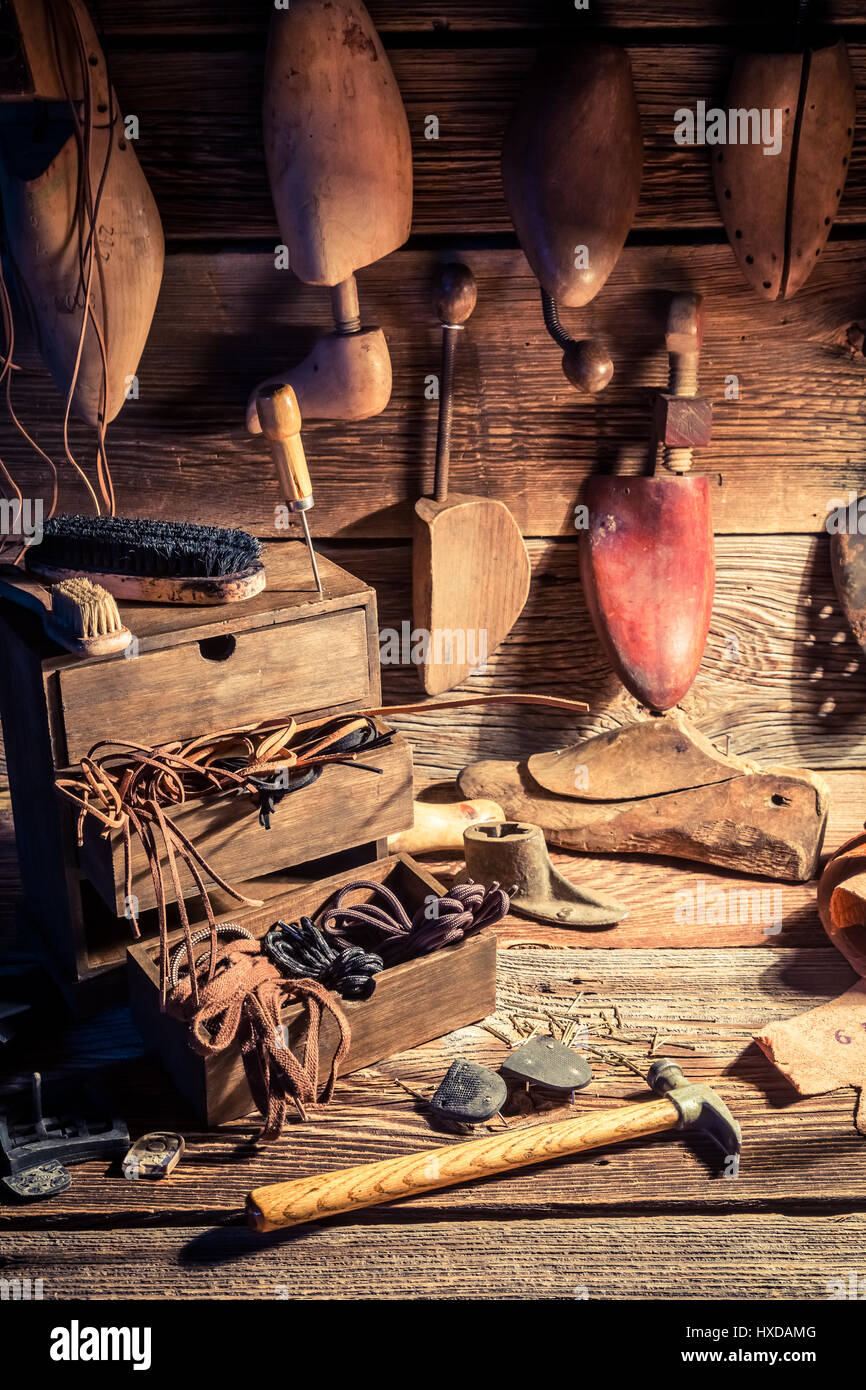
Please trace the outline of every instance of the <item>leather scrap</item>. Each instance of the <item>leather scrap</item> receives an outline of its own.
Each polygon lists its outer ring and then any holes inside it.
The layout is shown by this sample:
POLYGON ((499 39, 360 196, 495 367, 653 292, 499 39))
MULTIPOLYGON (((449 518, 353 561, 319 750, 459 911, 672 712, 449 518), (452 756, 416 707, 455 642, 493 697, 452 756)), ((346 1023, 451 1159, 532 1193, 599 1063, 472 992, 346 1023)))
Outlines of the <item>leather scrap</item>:
POLYGON ((859 1093, 854 1126, 866 1138, 866 981, 860 980, 842 995, 804 1014, 771 1026, 754 1038, 762 1050, 803 1096, 818 1095, 850 1086, 859 1093))
POLYGON ((804 1014, 774 1025, 755 1035, 756 1042, 802 1096, 824 1094, 850 1085, 859 1093, 854 1126, 866 1138, 866 833, 847 842, 827 863, 818 886, 818 912, 828 937, 862 978, 840 996, 804 1014))

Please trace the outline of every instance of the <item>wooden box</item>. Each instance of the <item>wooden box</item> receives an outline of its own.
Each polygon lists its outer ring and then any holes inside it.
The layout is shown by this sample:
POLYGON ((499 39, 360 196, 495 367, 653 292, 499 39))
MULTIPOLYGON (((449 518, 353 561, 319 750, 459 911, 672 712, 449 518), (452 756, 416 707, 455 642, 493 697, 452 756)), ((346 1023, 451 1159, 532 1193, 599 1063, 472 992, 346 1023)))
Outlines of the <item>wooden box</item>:
MULTIPOLYGON (((496 939, 492 932, 484 932, 453 946, 387 969, 376 977, 376 989, 368 1001, 339 1001, 351 1024, 351 1046, 341 1068, 342 1076, 484 1018, 495 1009, 496 939)), ((149 1046, 160 1056, 173 1081, 205 1123, 210 1127, 248 1114, 255 1109, 237 1045, 214 1057, 204 1059, 190 1049, 186 1024, 160 1011, 158 953, 153 943, 143 943, 128 949, 128 965, 131 1009, 138 1027, 149 1046)), ((266 908, 229 915, 261 938, 278 917, 290 922, 317 912, 337 888, 358 878, 384 882, 398 894, 411 912, 430 896, 443 894, 444 887, 408 856, 397 854, 273 898, 266 908)), ((304 1038, 304 1011, 299 1005, 286 1008, 282 1016, 290 1047, 297 1052, 304 1038)), ((338 1032, 331 1017, 324 1015, 320 1040, 320 1067, 323 1078, 336 1050, 338 1032)))
MULTIPOLYGON (((122 618, 135 640, 130 655, 82 660, 62 652, 45 637, 37 619, 8 602, 0 603, 0 705, 23 892, 24 918, 44 959, 74 1007, 81 1013, 115 999, 122 989, 130 926, 125 918, 116 847, 89 834, 84 848, 78 851, 74 808, 56 793, 55 778, 102 740, 126 740, 147 745, 199 735, 276 716, 323 717, 376 706, 381 703, 375 592, 322 556, 323 599, 313 587, 306 550, 299 541, 267 547, 267 590, 249 600, 220 606, 120 605, 122 618)), ((384 852, 384 836, 412 824, 411 758, 402 739, 376 753, 382 777, 349 768, 328 768, 314 786, 284 798, 277 808, 271 833, 259 827, 247 801, 243 833, 234 834, 239 804, 189 811, 193 818, 213 816, 206 834, 229 881, 258 899, 285 890, 280 871, 320 856, 358 847, 366 860, 384 852), (261 891, 248 880, 269 874, 261 891), (316 808, 308 819, 299 802, 316 808)), ((156 929, 151 890, 140 877, 143 938, 151 937, 156 929)), ((226 903, 216 894, 216 911, 226 903)))

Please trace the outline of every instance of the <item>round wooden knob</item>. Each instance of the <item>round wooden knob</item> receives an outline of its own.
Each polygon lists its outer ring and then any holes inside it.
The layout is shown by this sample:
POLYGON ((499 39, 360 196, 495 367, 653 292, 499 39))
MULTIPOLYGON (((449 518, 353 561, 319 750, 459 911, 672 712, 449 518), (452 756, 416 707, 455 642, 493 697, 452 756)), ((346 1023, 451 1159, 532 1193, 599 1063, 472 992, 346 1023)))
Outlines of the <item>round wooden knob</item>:
POLYGON ((563 352, 562 369, 569 382, 578 389, 591 394, 596 394, 603 390, 611 380, 614 369, 612 359, 603 344, 594 340, 583 340, 572 344, 563 352))
POLYGON ((260 387, 257 393, 257 407, 258 417, 263 431, 268 438, 277 440, 295 436, 299 434, 302 422, 296 395, 292 387, 286 383, 278 382, 260 387))
POLYGON ((471 315, 477 302, 477 283, 471 270, 465 265, 458 262, 440 267, 433 296, 433 308, 440 322, 447 325, 463 324, 471 315))

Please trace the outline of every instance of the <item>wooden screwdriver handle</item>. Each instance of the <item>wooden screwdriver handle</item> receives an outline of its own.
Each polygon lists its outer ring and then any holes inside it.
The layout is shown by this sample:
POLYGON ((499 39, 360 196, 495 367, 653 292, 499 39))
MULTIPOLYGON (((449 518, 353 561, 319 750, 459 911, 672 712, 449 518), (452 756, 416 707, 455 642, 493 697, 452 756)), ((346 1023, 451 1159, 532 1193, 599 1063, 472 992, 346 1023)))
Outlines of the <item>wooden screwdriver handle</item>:
POLYGON ((670 1130, 681 1120, 676 1106, 666 1097, 599 1114, 532 1125, 463 1143, 441 1146, 429 1151, 258 1188, 249 1194, 246 1205, 247 1219, 256 1230, 266 1232, 455 1185, 564 1156, 670 1130))
POLYGON ((301 416, 295 392, 289 384, 281 383, 261 388, 257 395, 257 410, 263 433, 268 440, 283 494, 290 502, 312 504, 312 487, 301 435, 301 416))

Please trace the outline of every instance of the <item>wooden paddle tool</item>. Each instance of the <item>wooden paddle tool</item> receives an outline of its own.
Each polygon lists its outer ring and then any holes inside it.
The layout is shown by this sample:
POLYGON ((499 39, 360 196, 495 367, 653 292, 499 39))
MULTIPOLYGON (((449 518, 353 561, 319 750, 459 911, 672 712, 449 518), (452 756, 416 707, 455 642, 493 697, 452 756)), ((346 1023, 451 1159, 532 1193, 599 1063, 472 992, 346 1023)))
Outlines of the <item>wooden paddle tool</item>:
POLYGON ((619 257, 637 207, 642 171, 642 139, 629 59, 625 51, 610 45, 583 45, 542 51, 506 130, 502 154, 502 177, 506 201, 520 244, 541 287, 544 321, 549 334, 564 351, 562 366, 567 379, 579 390, 597 394, 609 383, 614 366, 605 345, 592 339, 574 340, 559 321, 559 306, 583 307, 593 300, 605 283, 619 257))
POLYGON ((440 269, 434 295, 434 309, 443 327, 442 354, 434 497, 418 499, 415 509, 413 561, 413 624, 424 635, 423 656, 418 672, 425 691, 433 696, 454 688, 493 653, 508 634, 527 601, 532 568, 520 530, 506 505, 498 500, 448 492, 454 388, 454 362, 457 339, 475 306, 478 286, 467 266, 453 263, 440 269))
POLYGON ((674 1061, 660 1057, 651 1067, 647 1081, 658 1098, 572 1118, 522 1126, 477 1139, 301 1179, 260 1187, 248 1195, 246 1206, 247 1220, 257 1231, 268 1232, 346 1212, 373 1206, 579 1153, 669 1131, 686 1129, 701 1132, 712 1139, 731 1162, 741 1151, 741 1128, 720 1096, 705 1083, 690 1083, 674 1061))
POLYGON ((692 461, 692 449, 709 443, 712 411, 711 402, 697 395, 697 369, 703 330, 702 299, 695 294, 677 294, 672 297, 667 321, 666 344, 670 359, 670 391, 657 399, 655 422, 656 454, 661 445, 663 467, 649 477, 597 476, 590 478, 586 494, 589 511, 588 526, 581 534, 581 575, 586 601, 597 633, 613 667, 629 691, 652 710, 670 710, 687 693, 698 671, 708 634, 714 591, 714 543, 708 478, 687 475, 692 461))
MULTIPOLYGON (((393 70, 362 0, 292 0, 292 4, 272 12, 266 60, 263 117, 265 154, 280 234, 289 254, 289 266, 303 283, 330 287, 335 331, 322 336, 302 363, 262 384, 291 384, 305 419, 359 420, 381 413, 391 397, 392 373, 387 345, 381 328, 361 326, 355 272, 401 247, 409 235, 412 209, 411 145, 407 119, 393 70)), ((247 406, 247 427, 253 433, 260 433, 255 389, 247 406)))
POLYGON ((727 143, 714 154, 712 162, 717 200, 731 246, 746 280, 762 299, 790 299, 805 282, 819 260, 832 227, 849 167, 855 120, 855 85, 847 49, 841 40, 830 46, 811 50, 803 43, 809 7, 808 0, 798 0, 796 26, 791 52, 743 54, 736 59, 728 90, 724 113, 729 121, 735 111, 749 123, 748 133, 727 131, 727 143))

